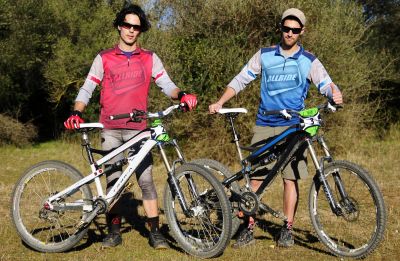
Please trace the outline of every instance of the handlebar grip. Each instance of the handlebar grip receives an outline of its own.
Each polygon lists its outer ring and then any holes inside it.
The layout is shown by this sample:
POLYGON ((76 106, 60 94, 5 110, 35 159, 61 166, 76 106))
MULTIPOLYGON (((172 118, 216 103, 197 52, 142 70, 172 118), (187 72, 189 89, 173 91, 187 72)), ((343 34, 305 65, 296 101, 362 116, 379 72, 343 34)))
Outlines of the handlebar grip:
POLYGON ((281 113, 281 111, 277 110, 273 110, 269 111, 263 111, 262 114, 265 115, 280 115, 281 113))
POLYGON ((111 120, 116 120, 120 119, 131 118, 131 113, 123 113, 125 114, 110 115, 109 118, 111 120))

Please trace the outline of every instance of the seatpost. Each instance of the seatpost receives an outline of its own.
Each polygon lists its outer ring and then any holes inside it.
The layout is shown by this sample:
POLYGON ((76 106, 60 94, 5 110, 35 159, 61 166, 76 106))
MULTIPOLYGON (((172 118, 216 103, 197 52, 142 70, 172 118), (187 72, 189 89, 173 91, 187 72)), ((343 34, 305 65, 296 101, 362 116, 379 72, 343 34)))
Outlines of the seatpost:
POLYGON ((240 137, 235 128, 234 123, 234 117, 235 115, 228 114, 229 120, 229 122, 231 126, 233 138, 233 142, 235 143, 238 153, 240 161, 244 160, 243 159, 243 156, 241 151, 239 142, 240 138, 240 137))
POLYGON ((88 131, 83 131, 82 134, 82 140, 81 138, 82 144, 81 144, 84 148, 85 146, 86 153, 87 151, 88 159, 90 164, 94 164, 94 159, 92 154, 90 145, 89 136, 87 132, 88 131))

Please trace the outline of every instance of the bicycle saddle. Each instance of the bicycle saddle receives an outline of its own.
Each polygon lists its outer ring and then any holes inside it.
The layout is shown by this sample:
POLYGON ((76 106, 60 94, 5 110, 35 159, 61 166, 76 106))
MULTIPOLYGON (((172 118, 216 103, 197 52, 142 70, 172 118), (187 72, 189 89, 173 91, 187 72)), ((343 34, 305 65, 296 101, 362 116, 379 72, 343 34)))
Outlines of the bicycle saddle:
POLYGON ((236 113, 246 113, 248 112, 247 109, 243 108, 222 108, 217 112, 221 114, 236 113))
POLYGON ((90 130, 97 128, 103 129, 104 127, 105 126, 101 123, 81 123, 79 127, 79 130, 85 130, 83 129, 90 130))

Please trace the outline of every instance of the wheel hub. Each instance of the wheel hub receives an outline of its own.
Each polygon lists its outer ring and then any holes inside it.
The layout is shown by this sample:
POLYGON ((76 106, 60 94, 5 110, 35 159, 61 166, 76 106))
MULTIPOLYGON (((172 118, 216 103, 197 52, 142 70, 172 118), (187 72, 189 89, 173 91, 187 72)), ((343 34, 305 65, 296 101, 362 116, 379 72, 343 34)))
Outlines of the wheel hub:
POLYGON ((353 198, 349 197, 345 199, 342 199, 339 203, 342 211, 342 215, 345 220, 349 222, 352 222, 358 220, 359 216, 359 207, 357 201, 353 198))

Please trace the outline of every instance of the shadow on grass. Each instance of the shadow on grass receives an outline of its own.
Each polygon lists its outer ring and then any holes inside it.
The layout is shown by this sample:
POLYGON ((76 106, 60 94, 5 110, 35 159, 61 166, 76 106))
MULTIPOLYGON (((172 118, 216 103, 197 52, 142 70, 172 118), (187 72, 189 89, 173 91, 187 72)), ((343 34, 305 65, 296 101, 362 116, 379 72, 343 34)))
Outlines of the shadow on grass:
MULTIPOLYGON (((141 216, 138 212, 138 207, 143 205, 142 200, 135 199, 132 191, 127 193, 123 194, 117 203, 112 210, 113 211, 120 213, 123 218, 123 223, 121 229, 121 233, 129 233, 133 230, 135 230, 143 237, 147 239, 149 238, 149 231, 146 226, 146 216, 141 216)), ((79 251, 89 247, 93 244, 102 242, 104 238, 107 234, 107 225, 105 219, 98 217, 93 223, 97 229, 89 229, 87 235, 87 241, 77 246, 69 251, 79 251)), ((176 241, 169 235, 169 230, 168 225, 164 224, 160 228, 161 233, 164 235, 169 244, 171 248, 175 250, 183 253, 184 251, 176 245, 176 241)))
MULTIPOLYGON (((335 256, 328 251, 318 248, 313 246, 314 244, 319 243, 319 239, 313 235, 311 231, 298 228, 293 228, 294 234, 294 240, 296 245, 303 247, 316 252, 331 256, 335 256)), ((277 242, 279 235, 282 225, 272 222, 261 219, 257 219, 258 227, 271 236, 272 237, 264 236, 255 238, 260 239, 271 239, 277 242)))
MULTIPOLYGON (((149 231, 146 226, 146 217, 139 214, 137 209, 143 204, 142 200, 135 199, 132 192, 129 192, 122 195, 120 199, 112 209, 113 213, 120 213, 123 218, 123 222, 121 228, 121 233, 129 233, 133 230, 135 230, 143 237, 147 239, 149 238, 149 231)), ((86 234, 81 241, 80 241, 73 247, 64 253, 78 252, 90 247, 94 244, 102 242, 108 232, 108 228, 105 215, 98 215, 93 221, 86 234)), ((169 233, 169 228, 167 224, 162 224, 159 231, 164 235, 171 249, 184 254, 186 252, 183 250, 169 233)), ((28 245, 22 241, 22 244, 27 248, 33 250, 31 251, 39 252, 28 245)), ((159 214, 163 214, 162 209, 159 214)))

